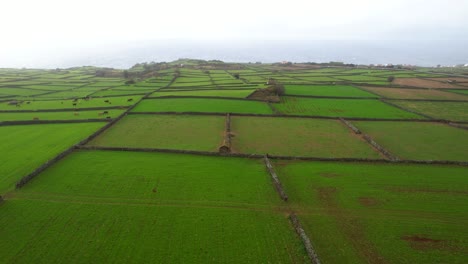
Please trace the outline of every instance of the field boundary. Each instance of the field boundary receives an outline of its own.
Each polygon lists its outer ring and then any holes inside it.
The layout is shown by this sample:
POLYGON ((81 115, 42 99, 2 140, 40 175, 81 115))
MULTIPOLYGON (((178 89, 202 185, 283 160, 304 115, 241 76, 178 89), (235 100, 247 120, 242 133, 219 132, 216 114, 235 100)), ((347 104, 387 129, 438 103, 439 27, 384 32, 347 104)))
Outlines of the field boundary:
POLYGON ((296 232, 300 237, 308 255, 312 263, 317 264, 321 264, 321 262, 316 252, 313 247, 310 239, 305 232, 297 217, 294 213, 289 214, 289 218, 296 232))
POLYGON ((380 101, 389 105, 397 108, 404 111, 411 113, 427 118, 431 120, 435 120, 436 119, 432 117, 415 111, 408 109, 405 108, 390 102, 389 101, 385 99, 381 99, 380 101))
MULTIPOLYGON (((269 155, 269 159, 282 160, 312 161, 337 162, 353 162, 376 163, 391 163, 414 164, 425 164, 448 165, 468 166, 468 161, 459 161, 437 160, 396 160, 394 161, 387 159, 352 158, 337 158, 315 157, 291 156, 287 156, 269 155)), ((248 154, 238 153, 220 154, 219 152, 205 151, 185 150, 171 149, 149 148, 116 147, 90 146, 78 145, 76 149, 89 150, 118 151, 137 152, 157 152, 164 153, 187 154, 206 156, 232 157, 249 158, 254 158, 259 159, 264 157, 264 155, 258 154, 248 154)))
POLYGON ((231 118, 229 113, 227 114, 226 115, 225 122, 225 126, 224 137, 222 145, 219 148, 219 153, 230 153, 231 151, 231 135, 232 137, 231 130, 231 118))
POLYGON ((350 122, 346 120, 343 118, 339 118, 339 120, 349 128, 356 134, 361 134, 361 131, 350 122))
MULTIPOLYGON (((446 123, 450 122, 455 123, 468 123, 468 122, 459 121, 455 122, 447 120, 441 119, 412 119, 390 118, 371 118, 349 117, 345 117, 347 120, 358 121, 378 121, 401 122, 419 122, 446 123)), ((280 114, 263 114, 241 113, 230 113, 231 116, 241 116, 262 117, 269 118, 267 117, 284 118, 298 118, 319 119, 323 119, 338 120, 344 117, 327 116, 319 116, 297 115, 287 115, 279 113, 280 114)), ((224 112, 146 112, 133 111, 135 112, 130 112, 127 114, 134 115, 203 115, 224 116, 228 113, 224 112)))
POLYGON ((367 142, 381 153, 390 160, 393 161, 399 161, 400 159, 388 151, 383 147, 380 145, 375 141, 368 135, 367 134, 363 134, 362 136, 364 140, 368 141, 367 142))
POLYGON ((288 196, 285 192, 281 183, 271 163, 268 157, 268 154, 265 154, 264 157, 264 162, 267 169, 270 175, 276 190, 282 200, 286 202, 288 201, 288 196))

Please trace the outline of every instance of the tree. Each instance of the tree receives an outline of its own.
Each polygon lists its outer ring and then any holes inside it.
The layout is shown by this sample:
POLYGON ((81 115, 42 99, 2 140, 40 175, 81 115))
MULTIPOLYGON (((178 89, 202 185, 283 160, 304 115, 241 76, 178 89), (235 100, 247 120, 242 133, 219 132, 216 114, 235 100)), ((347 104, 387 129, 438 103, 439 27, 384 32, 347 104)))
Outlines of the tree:
POLYGON ((128 70, 124 70, 123 73, 125 79, 128 79, 129 78, 129 74, 128 70))
POLYGON ((392 83, 395 79, 395 77, 393 76, 389 76, 387 79, 388 82, 392 83))
POLYGON ((239 73, 234 73, 233 75, 235 79, 239 79, 240 77, 239 73))

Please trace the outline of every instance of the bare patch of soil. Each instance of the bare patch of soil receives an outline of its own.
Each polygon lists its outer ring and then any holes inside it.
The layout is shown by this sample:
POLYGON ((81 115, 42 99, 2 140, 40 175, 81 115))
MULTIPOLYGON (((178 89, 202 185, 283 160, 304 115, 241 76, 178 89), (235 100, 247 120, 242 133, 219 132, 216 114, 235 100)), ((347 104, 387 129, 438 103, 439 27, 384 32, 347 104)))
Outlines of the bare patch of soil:
POLYGON ((378 200, 374 198, 370 197, 359 197, 358 199, 360 204, 367 207, 373 207, 381 204, 382 203, 378 200))
POLYGON ((428 251, 432 250, 451 251, 454 252, 463 250, 463 247, 457 245, 452 242, 445 240, 428 238, 430 237, 423 235, 410 235, 412 236, 407 235, 400 238, 408 242, 410 247, 416 250, 428 251))
POLYGON ((270 89, 257 89, 257 90, 247 97, 247 99, 263 100, 264 101, 278 103, 280 102, 280 98, 279 96, 274 94, 270 89))

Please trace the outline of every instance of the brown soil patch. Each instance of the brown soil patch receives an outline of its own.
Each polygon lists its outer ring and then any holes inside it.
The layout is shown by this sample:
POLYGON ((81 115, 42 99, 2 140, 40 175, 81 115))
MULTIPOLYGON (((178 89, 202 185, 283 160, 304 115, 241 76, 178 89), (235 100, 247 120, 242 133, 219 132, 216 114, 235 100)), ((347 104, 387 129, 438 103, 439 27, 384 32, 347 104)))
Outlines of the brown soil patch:
POLYGON ((462 246, 457 245, 452 242, 446 240, 434 239, 428 237, 424 235, 414 235, 410 236, 402 236, 401 239, 408 242, 410 247, 416 250, 420 250, 425 251, 433 250, 452 251, 450 252, 462 251, 464 250, 462 246))
POLYGON ((323 172, 319 173, 319 175, 327 178, 332 178, 336 177, 341 176, 341 175, 337 173, 327 172, 323 172))
POLYGON ((367 238, 364 230, 364 226, 360 223, 359 218, 348 215, 342 208, 340 208, 336 200, 336 195, 339 191, 334 187, 321 187, 316 189, 317 191, 318 197, 321 202, 330 216, 334 217, 338 225, 338 227, 352 244, 357 253, 363 258, 365 263, 388 263, 378 251, 375 247, 367 238))
POLYGON ((367 207, 371 207, 376 206, 381 204, 382 203, 378 200, 374 198, 370 197, 359 197, 358 199, 360 204, 367 207))
POLYGON ((247 97, 247 99, 263 100, 264 101, 278 103, 280 102, 280 97, 274 94, 273 95, 269 89, 257 89, 257 90, 247 97))
POLYGON ((393 83, 399 85, 416 87, 427 88, 460 88, 459 86, 452 84, 445 83, 431 80, 416 78, 396 78, 393 83))

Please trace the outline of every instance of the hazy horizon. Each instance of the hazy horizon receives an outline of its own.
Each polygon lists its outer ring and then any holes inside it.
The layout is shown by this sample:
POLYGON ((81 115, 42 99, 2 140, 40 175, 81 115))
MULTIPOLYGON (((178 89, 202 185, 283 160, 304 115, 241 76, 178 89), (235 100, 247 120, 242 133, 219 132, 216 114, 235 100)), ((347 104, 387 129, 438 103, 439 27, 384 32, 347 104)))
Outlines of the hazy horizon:
POLYGON ((4 25, 0 47, 0 67, 61 68, 86 65, 127 68, 138 62, 153 61, 169 61, 184 57, 204 59, 218 59, 231 62, 248 62, 252 61, 273 62, 285 60, 296 62, 311 62, 342 61, 349 63, 369 64, 374 63, 413 64, 424 66, 468 64, 468 35, 468 18, 468 1, 458 0, 443 1, 429 0, 415 0, 410 2, 401 0, 385 1, 357 0, 303 1, 293 0, 286 3, 275 1, 249 1, 243 0, 227 4, 211 0, 169 2, 157 3, 145 0, 136 0, 132 2, 103 0, 68 1, 48 0, 41 1, 20 0, 4 2, 0 23, 4 25))

